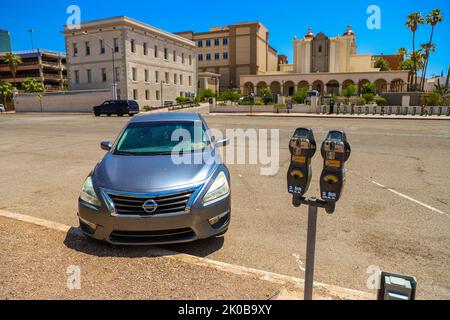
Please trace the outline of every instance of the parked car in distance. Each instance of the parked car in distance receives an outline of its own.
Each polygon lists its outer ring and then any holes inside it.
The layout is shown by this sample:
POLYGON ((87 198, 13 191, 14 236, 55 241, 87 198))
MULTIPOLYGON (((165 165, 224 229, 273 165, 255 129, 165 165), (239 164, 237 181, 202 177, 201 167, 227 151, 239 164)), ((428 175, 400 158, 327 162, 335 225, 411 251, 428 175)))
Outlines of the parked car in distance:
POLYGON ((4 105, 2 104, 0 104, 0 112, 6 112, 6 109, 4 105))
POLYGON ((103 159, 90 174, 83 185, 78 202, 78 214, 81 230, 89 237, 118 245, 155 245, 187 242, 222 235, 227 231, 230 224, 231 206, 230 173, 221 160, 217 149, 226 145, 229 141, 224 138, 216 139, 210 132, 203 118, 198 114, 171 114, 152 114, 136 117, 127 124, 115 142, 101 142, 101 148, 107 152, 103 159))
POLYGON ((121 116, 126 115, 133 116, 139 113, 139 106, 137 102, 133 100, 109 100, 104 102, 102 104, 93 108, 95 116, 99 116, 103 114, 110 116, 114 114, 121 116))

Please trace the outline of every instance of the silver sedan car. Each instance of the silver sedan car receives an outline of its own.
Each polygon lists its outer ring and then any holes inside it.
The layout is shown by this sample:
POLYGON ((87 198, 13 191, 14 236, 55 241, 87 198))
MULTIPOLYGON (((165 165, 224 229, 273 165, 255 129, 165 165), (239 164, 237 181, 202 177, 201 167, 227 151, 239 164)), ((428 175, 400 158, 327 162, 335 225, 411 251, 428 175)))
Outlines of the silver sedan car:
POLYGON ((231 208, 230 174, 217 153, 217 148, 228 144, 226 139, 217 139, 211 135, 203 118, 197 114, 180 114, 172 113, 137 116, 127 124, 114 143, 102 142, 101 147, 108 152, 87 178, 81 190, 78 215, 82 231, 86 236, 120 245, 139 245, 181 243, 225 234, 230 224, 231 208))

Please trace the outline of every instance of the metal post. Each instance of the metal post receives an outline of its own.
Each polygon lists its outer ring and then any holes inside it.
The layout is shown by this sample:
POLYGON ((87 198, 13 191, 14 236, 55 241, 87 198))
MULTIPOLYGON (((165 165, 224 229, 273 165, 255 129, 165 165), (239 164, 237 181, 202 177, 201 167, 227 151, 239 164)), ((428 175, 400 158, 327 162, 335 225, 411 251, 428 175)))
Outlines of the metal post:
POLYGON ((305 281, 304 296, 304 300, 312 300, 313 294, 314 270, 315 254, 316 234, 317 218, 318 208, 314 206, 310 205, 308 209, 308 224, 307 239, 306 260, 305 281))

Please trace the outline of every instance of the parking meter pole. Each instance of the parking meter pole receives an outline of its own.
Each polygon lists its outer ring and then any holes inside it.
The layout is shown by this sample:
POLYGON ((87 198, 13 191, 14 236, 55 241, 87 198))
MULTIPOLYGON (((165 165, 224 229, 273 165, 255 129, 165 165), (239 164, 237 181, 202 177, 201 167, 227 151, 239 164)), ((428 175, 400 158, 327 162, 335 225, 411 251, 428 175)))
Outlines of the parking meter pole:
POLYGON ((305 278, 304 291, 304 300, 312 300, 313 296, 314 271, 315 255, 317 220, 318 207, 310 205, 308 209, 308 222, 307 239, 306 262, 305 278))

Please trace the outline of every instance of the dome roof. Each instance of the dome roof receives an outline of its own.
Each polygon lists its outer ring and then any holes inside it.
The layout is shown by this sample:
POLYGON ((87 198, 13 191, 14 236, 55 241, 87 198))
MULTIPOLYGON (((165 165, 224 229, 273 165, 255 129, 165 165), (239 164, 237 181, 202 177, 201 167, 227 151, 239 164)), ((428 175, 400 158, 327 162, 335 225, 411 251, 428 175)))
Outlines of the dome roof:
POLYGON ((312 29, 310 26, 308 29, 308 33, 303 37, 306 38, 314 38, 315 36, 312 31, 312 29))
POLYGON ((346 33, 345 31, 344 36, 350 36, 355 35, 353 31, 352 30, 350 25, 348 25, 347 28, 346 33))

